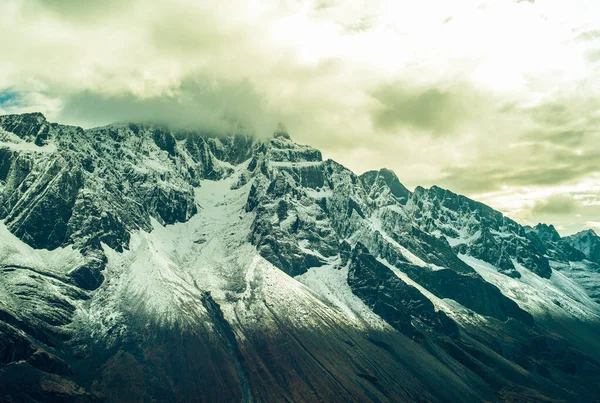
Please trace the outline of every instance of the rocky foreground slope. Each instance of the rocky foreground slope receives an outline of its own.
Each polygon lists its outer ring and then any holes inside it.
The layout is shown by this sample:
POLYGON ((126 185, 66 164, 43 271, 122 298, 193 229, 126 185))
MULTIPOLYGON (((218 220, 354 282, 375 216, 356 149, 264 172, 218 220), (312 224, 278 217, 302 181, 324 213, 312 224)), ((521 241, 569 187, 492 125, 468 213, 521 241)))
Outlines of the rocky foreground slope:
POLYGON ((487 206, 438 187, 407 190, 392 171, 383 169, 358 176, 334 161, 323 161, 319 150, 294 143, 283 131, 266 140, 240 135, 220 136, 190 131, 174 131, 157 125, 119 124, 86 130, 47 122, 42 114, 0 116, 0 382, 0 402, 293 401, 316 402, 379 401, 595 401, 600 394, 600 268, 600 238, 590 231, 562 239, 552 226, 524 227, 487 206))

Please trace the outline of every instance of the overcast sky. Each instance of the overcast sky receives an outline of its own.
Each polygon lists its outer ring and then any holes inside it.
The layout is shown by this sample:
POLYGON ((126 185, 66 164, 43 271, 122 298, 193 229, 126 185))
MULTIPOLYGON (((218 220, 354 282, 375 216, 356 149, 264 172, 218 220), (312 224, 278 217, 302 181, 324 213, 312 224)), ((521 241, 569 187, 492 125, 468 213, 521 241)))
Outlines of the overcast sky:
POLYGON ((484 0, 366 0, 262 1, 222 0, 1 0, 0 7, 0 113, 41 111, 52 121, 90 127, 116 121, 154 119, 218 130, 240 125, 262 136, 272 132, 279 121, 284 123, 295 141, 311 144, 358 173, 382 167, 392 168, 407 187, 438 185, 489 204, 523 223, 553 222, 562 234, 600 226, 600 8, 599 0, 484 0))

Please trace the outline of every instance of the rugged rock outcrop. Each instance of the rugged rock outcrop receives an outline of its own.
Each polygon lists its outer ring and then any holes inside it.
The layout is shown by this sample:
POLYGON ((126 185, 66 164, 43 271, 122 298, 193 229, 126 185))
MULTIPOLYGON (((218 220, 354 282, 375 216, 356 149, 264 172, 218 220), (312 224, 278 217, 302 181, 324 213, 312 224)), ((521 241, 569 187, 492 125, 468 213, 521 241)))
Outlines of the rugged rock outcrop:
POLYGON ((435 233, 445 236, 457 252, 473 256, 492 264, 509 276, 519 278, 520 274, 514 264, 513 259, 535 273, 545 278, 550 278, 551 270, 548 261, 525 236, 526 232, 524 228, 499 212, 483 204, 441 188, 435 186, 429 189, 417 187, 409 204, 408 210, 412 216, 426 232, 435 233))
POLYGON ((454 337, 458 335, 458 326, 442 311, 436 311, 432 302, 415 287, 405 283, 383 264, 373 257, 363 245, 359 243, 354 250, 348 273, 348 282, 353 293, 360 297, 372 311, 384 319, 392 326, 408 336, 416 340, 422 340, 424 336, 423 331, 437 332, 439 336, 449 335, 454 337))

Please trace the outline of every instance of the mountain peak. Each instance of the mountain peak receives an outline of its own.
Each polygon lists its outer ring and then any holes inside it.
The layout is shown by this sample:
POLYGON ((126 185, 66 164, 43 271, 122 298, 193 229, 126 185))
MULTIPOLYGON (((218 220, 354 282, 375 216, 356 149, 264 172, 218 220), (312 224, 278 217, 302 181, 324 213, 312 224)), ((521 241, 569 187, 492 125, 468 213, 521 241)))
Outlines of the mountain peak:
POLYGON ((48 122, 44 114, 40 112, 32 112, 28 113, 16 114, 12 114, 4 115, 0 116, 0 125, 8 124, 6 123, 10 122, 20 122, 35 123, 40 124, 48 122))
POLYGON ((16 114, 0 116, 0 128, 12 133, 25 140, 30 141, 34 141, 36 145, 43 145, 48 135, 50 125, 43 114, 39 112, 34 112, 32 113, 16 114))
POLYGON ((549 225, 544 223, 538 223, 533 229, 538 236, 544 241, 548 240, 553 241, 557 241, 561 238, 558 232, 552 224, 549 225))
POLYGON ((587 229, 578 232, 571 237, 575 237, 580 238, 583 237, 598 237, 597 233, 592 229, 587 229))
POLYGON ((595 231, 591 229, 587 229, 579 232, 575 234, 564 238, 566 242, 576 249, 584 253, 587 259, 593 262, 600 264, 600 237, 598 237, 595 231))
POLYGON ((374 188, 378 181, 382 182, 388 187, 390 191, 397 199, 406 201, 411 193, 399 180, 395 172, 387 168, 380 168, 382 169, 368 171, 359 176, 362 183, 366 190, 372 193, 374 188))

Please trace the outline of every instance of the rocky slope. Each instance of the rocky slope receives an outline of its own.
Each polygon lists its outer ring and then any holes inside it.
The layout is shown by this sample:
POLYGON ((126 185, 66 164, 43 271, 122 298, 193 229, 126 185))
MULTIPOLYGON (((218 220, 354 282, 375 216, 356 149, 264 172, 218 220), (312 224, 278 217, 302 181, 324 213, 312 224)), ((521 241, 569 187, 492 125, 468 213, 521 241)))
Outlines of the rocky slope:
POLYGON ((538 250, 542 251, 549 260, 552 267, 559 271, 580 285, 592 299, 600 303, 600 239, 593 230, 586 230, 573 235, 561 238, 558 233, 552 225, 538 224, 537 226, 527 229, 529 238, 536 244, 538 250))
POLYGON ((523 227, 489 207, 437 187, 408 191, 392 171, 383 169, 358 176, 334 161, 322 159, 320 151, 293 142, 287 133, 278 132, 266 140, 238 134, 222 136, 145 124, 119 124, 87 130, 50 123, 40 114, 0 116, 0 400, 12 402, 57 401, 99 402, 153 401, 593 401, 600 393, 596 380, 600 374, 598 250, 598 237, 591 232, 561 239, 552 226, 523 227))

